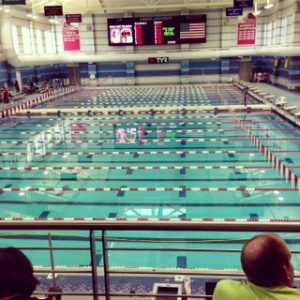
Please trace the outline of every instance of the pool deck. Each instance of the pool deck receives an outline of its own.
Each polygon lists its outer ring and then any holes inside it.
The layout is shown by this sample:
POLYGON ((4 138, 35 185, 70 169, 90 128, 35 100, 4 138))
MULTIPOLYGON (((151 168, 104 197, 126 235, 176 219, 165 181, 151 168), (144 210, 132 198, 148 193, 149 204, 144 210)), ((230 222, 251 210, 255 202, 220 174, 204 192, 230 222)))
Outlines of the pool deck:
POLYGON ((298 110, 300 110, 300 92, 286 90, 266 83, 253 83, 253 86, 255 86, 259 89, 265 91, 278 97, 283 96, 285 96, 287 101, 289 105, 293 105, 297 106, 298 110))
MULTIPOLYGON (((275 98, 282 96, 286 97, 286 101, 288 106, 296 106, 297 108, 297 112, 300 112, 300 92, 286 90, 279 87, 274 86, 270 84, 264 83, 251 83, 251 85, 262 91, 275 96, 275 98)), ((39 93, 33 93, 35 94, 28 95, 24 95, 21 99, 16 101, 12 101, 8 104, 6 104, 0 103, 0 111, 7 109, 32 100, 37 98, 41 96, 43 94, 39 93)))

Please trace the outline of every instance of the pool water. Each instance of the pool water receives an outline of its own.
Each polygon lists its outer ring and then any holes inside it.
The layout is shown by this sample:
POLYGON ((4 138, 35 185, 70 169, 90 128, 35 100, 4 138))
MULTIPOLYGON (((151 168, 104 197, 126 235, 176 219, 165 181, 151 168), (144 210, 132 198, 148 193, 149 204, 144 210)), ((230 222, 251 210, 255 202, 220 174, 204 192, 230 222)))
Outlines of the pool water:
MULTIPOLYGON (((300 195, 294 181, 287 178, 268 158, 262 146, 270 152, 296 178, 300 172, 300 133, 298 129, 271 111, 227 112, 202 113, 144 114, 73 116, 47 116, 15 117, 0 123, 0 157, 1 163, 0 218, 20 217, 25 218, 107 218, 200 219, 204 218, 221 219, 300 219, 300 195)), ((104 90, 97 96, 88 96, 83 93, 51 102, 47 107, 106 107, 109 103, 113 107, 145 106, 149 98, 154 105, 170 104, 170 99, 178 95, 177 105, 211 105, 240 104, 243 96, 239 91, 228 87, 214 88, 208 86, 185 90, 168 89, 158 93, 156 89, 133 94, 131 89, 104 90), (121 101, 127 93, 131 96, 121 101)), ((241 249, 245 239, 252 235, 245 233, 220 233, 116 232, 110 234, 109 246, 151 247, 155 248, 164 247, 228 249, 241 249), (166 240, 171 243, 162 245, 166 240)), ((238 254, 197 252, 164 252, 159 250, 149 253, 131 250, 130 255, 111 250, 109 258, 112 266, 127 267, 240 269, 238 254)), ((17 246, 48 245, 47 233, 17 232, 4 232, 0 241, 1 246, 12 245, 17 246)), ((87 233, 79 232, 52 232, 55 246, 79 246, 88 245, 87 233)), ((75 251, 67 256, 60 250, 55 253, 55 264, 67 266, 88 266, 90 262, 88 252, 83 255, 75 251)), ((28 254, 36 265, 50 265, 44 254, 28 254)), ((291 248, 298 249, 299 235, 285 234, 291 248)), ((296 269, 300 270, 300 256, 295 254, 294 261, 296 269)), ((103 265, 101 248, 99 241, 98 264, 103 265)))

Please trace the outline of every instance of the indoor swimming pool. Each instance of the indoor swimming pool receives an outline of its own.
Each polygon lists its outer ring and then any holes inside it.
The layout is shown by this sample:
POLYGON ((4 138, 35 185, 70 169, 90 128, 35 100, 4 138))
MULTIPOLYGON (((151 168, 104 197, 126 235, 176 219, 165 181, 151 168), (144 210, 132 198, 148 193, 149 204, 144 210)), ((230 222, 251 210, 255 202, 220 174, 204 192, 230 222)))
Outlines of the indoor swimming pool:
MULTIPOLYGON (((169 219, 200 219, 287 220, 300 219, 300 197, 297 178, 300 174, 300 130, 270 110, 221 111, 191 112, 183 109, 173 113, 150 112, 138 114, 130 113, 70 115, 53 114, 49 116, 36 116, 33 108, 28 116, 17 115, 0 123, 0 159, 1 163, 0 218, 44 218, 169 219)), ((147 88, 141 95, 133 89, 108 89, 88 97, 89 91, 83 91, 45 105, 41 108, 75 108, 112 107, 153 106, 170 106, 170 98, 175 97, 175 105, 191 106, 241 104, 244 98, 240 91, 229 86, 219 87, 200 86, 189 89, 168 88, 164 90, 147 88)), ((215 233, 122 232, 114 232, 109 234, 109 247, 146 247, 160 248, 162 242, 170 242, 165 247, 216 249, 240 249, 250 233, 215 233)), ((131 255, 122 255, 117 251, 112 251, 109 257, 111 266, 118 267, 240 269, 239 253, 176 252, 156 251, 149 253, 131 251, 131 255)), ((33 245, 48 246, 48 237, 46 232, 2 232, 0 239, 0 246, 13 245, 19 247, 33 245)), ((53 242, 56 246, 72 247, 89 244, 87 235, 81 232, 65 233, 52 232, 53 242)), ((85 255, 74 251, 66 256, 63 251, 56 251, 55 264, 66 266, 86 266, 90 265, 89 252, 85 255)), ((284 234, 292 250, 299 250, 300 238, 298 234, 284 234)), ((43 254, 28 253, 34 264, 43 266, 51 264, 43 254)), ((300 255, 294 255, 295 270, 300 270, 300 255)), ((102 255, 99 246, 98 265, 102 265, 102 255)))

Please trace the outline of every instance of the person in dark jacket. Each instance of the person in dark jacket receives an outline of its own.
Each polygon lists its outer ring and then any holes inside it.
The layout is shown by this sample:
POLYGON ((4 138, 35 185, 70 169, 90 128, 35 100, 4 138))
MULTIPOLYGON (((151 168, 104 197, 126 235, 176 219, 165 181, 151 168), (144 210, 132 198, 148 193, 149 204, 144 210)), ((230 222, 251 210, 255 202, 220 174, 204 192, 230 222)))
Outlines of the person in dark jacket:
POLYGON ((33 268, 31 263, 27 257, 19 250, 17 248, 9 247, 0 249, 0 300, 25 300, 32 299, 31 296, 36 287, 40 283, 37 279, 33 274, 33 268))
POLYGON ((19 93, 20 91, 20 89, 18 81, 16 80, 14 84, 15 86, 16 93, 19 93))

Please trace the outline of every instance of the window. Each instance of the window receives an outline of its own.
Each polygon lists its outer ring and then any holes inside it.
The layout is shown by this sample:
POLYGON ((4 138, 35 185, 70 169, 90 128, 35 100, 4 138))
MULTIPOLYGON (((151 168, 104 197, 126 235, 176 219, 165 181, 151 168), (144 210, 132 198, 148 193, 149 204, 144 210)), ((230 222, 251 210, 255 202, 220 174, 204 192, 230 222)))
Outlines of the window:
POLYGON ((281 20, 280 40, 280 44, 286 44, 287 40, 287 18, 285 18, 281 20))
POLYGON ((267 46, 273 45, 272 44, 272 31, 273 33, 272 26, 272 22, 271 22, 267 24, 267 46))
POLYGON ((46 46, 46 50, 47 54, 52 54, 54 53, 53 40, 52 35, 50 31, 45 31, 45 36, 46 46))
POLYGON ((263 45, 266 46, 267 45, 268 31, 268 24, 264 24, 264 28, 263 41, 263 45))
POLYGON ((42 53, 44 52, 43 42, 41 30, 37 29, 36 32, 37 48, 37 52, 41 54, 42 53))
POLYGON ((16 26, 14 24, 12 27, 12 35, 14 48, 17 54, 21 53, 20 52, 19 39, 18 34, 18 30, 16 26))
POLYGON ((30 33, 29 28, 25 27, 22 27, 22 32, 23 46, 23 50, 25 54, 31 54, 32 52, 32 47, 30 33))
POLYGON ((36 52, 35 49, 35 42, 34 35, 33 24, 34 23, 30 22, 30 31, 29 29, 30 34, 31 48, 31 54, 35 53, 36 52))
POLYGON ((276 21, 274 21, 272 27, 273 27, 272 36, 272 40, 271 44, 273 45, 276 45, 276 36, 277 26, 276 21))

